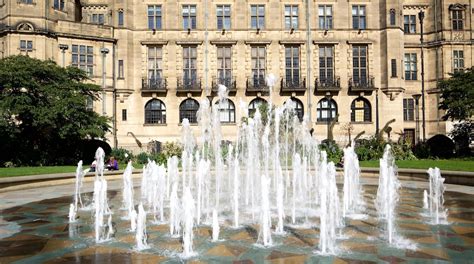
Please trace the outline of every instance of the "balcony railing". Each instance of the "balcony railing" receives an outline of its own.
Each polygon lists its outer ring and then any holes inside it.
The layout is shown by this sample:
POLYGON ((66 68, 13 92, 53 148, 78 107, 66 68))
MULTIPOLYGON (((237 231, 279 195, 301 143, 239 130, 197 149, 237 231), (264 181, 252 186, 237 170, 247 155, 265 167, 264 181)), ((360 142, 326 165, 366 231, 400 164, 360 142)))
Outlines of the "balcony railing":
POLYGON ((163 78, 153 79, 142 78, 142 91, 145 92, 166 92, 167 90, 167 84, 166 79, 163 78))
POLYGON ((248 78, 247 83, 247 92, 266 92, 269 90, 264 77, 262 76, 263 77, 248 78))
POLYGON ((366 79, 358 79, 357 81, 352 78, 349 79, 349 88, 352 92, 356 92, 373 91, 375 88, 374 81, 374 77, 372 76, 370 76, 366 79))
POLYGON ((327 78, 323 79, 317 78, 315 80, 315 92, 336 92, 341 90, 340 82, 340 78, 341 77, 337 76, 333 78, 327 78))
POLYGON ((201 86, 201 82, 200 78, 178 78, 177 83, 177 91, 180 92, 201 92, 202 90, 201 86))
POLYGON ((212 91, 214 92, 218 92, 218 85, 222 85, 226 86, 229 92, 235 92, 236 90, 236 82, 234 77, 221 78, 219 77, 214 77, 212 83, 212 91))
POLYGON ((306 81, 303 77, 303 79, 299 79, 287 80, 283 78, 281 81, 281 91, 284 92, 302 92, 306 91, 306 81))

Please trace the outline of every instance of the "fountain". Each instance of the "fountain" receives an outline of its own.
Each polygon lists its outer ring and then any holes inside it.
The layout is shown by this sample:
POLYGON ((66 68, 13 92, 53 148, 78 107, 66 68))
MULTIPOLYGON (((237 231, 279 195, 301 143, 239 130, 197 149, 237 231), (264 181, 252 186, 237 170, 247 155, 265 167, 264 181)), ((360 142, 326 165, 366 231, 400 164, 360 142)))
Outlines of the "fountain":
POLYGON ((143 207, 143 203, 140 203, 138 207, 138 215, 136 221, 136 237, 135 235, 136 243, 136 249, 138 250, 142 250, 150 248, 147 242, 146 223, 146 213, 143 207))
MULTIPOLYGON (((447 209, 444 209, 444 193, 445 189, 444 184, 445 179, 441 175, 439 168, 428 168, 429 180, 429 193, 424 198, 426 197, 426 207, 429 211, 430 216, 433 224, 440 224, 441 222, 446 223, 447 216, 448 212, 447 209)), ((424 193, 426 194, 426 189, 424 193)))
POLYGON ((319 191, 320 199, 319 197, 320 205, 320 232, 319 249, 321 254, 326 255, 330 254, 331 255, 335 254, 337 250, 336 243, 336 229, 342 226, 342 221, 341 216, 339 213, 339 201, 335 176, 336 172, 335 167, 333 162, 327 162, 327 154, 323 151, 321 154, 320 172, 323 177, 321 177, 319 191))
POLYGON ((383 156, 380 160, 380 171, 379 182, 375 204, 379 217, 380 221, 384 221, 385 228, 384 229, 386 238, 390 244, 395 244, 396 227, 395 226, 395 212, 399 199, 398 191, 400 187, 400 183, 397 177, 397 169, 394 158, 392 154, 390 145, 386 145, 383 156))
POLYGON ((193 234, 195 207, 193 198, 189 187, 185 187, 183 198, 182 204, 183 202, 183 257, 188 258, 194 256, 195 252, 193 250, 193 240, 194 234, 193 234))
POLYGON ((134 210, 133 191, 132 170, 133 170, 132 163, 133 162, 129 161, 125 170, 123 174, 123 191, 122 189, 123 198, 122 202, 123 204, 122 208, 127 211, 127 215, 123 218, 126 219, 130 219, 132 211, 134 210))
POLYGON ((220 231, 218 219, 218 214, 216 209, 213 209, 213 213, 212 230, 212 241, 215 242, 219 240, 219 231, 220 231))
POLYGON ((350 214, 354 215, 360 212, 364 208, 360 208, 364 205, 363 204, 361 196, 362 192, 360 182, 360 171, 358 158, 355 152, 354 147, 354 141, 351 145, 344 149, 344 173, 343 206, 343 216, 345 217, 350 214))

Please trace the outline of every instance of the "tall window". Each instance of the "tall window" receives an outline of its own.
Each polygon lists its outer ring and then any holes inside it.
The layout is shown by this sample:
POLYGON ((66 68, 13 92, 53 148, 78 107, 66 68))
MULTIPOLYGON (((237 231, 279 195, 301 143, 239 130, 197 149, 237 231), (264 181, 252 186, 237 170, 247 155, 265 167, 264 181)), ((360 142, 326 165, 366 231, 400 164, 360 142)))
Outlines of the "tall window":
POLYGON ((285 8, 285 14, 284 12, 285 18, 285 29, 297 29, 298 27, 298 6, 296 5, 286 5, 285 8))
POLYGON ((352 21, 353 29, 366 29, 366 7, 363 5, 353 5, 352 8, 352 21))
POLYGON ((404 33, 407 34, 412 34, 416 33, 416 15, 404 15, 404 33))
POLYGON ((303 104, 299 99, 292 97, 291 98, 292 101, 295 105, 295 113, 299 120, 302 121, 304 116, 304 108, 303 104))
POLYGON ((391 59, 391 77, 397 77, 397 60, 395 59, 391 59))
POLYGON ((354 122, 370 122, 371 120, 371 108, 370 104, 367 99, 361 97, 354 100, 353 101, 351 105, 351 121, 354 122))
POLYGON ((366 85, 367 83, 367 46, 365 45, 357 45, 353 46, 353 82, 358 85, 366 85))
POLYGON ((333 27, 333 20, 332 5, 319 5, 318 9, 319 17, 319 28, 322 29, 332 29, 333 27))
POLYGON ((93 47, 91 46, 79 45, 72 45, 72 66, 74 66, 86 71, 89 76, 93 76, 93 47))
POLYGON ((263 29, 265 26, 265 6, 263 5, 251 5, 251 28, 254 29, 263 29))
POLYGON ((396 13, 395 9, 390 9, 390 25, 393 26, 396 24, 396 13))
POLYGON ((197 78, 197 48, 194 46, 186 46, 188 47, 183 47, 183 74, 184 82, 186 85, 190 85, 195 82, 196 82, 197 78))
POLYGON ((148 28, 151 29, 161 29, 162 27, 162 10, 161 5, 149 5, 148 8, 148 28))
POLYGON ((217 5, 217 28, 220 29, 230 29, 231 27, 231 6, 229 5, 217 5))
MULTIPOLYGON (((33 4, 33 0, 21 0, 20 3, 25 4, 33 4)), ((2 5, 4 3, 2 0, 2 5)))
POLYGON ((151 84, 160 83, 161 80, 163 75, 162 74, 162 47, 160 46, 148 46, 148 77, 149 81, 151 84))
POLYGON ((124 24, 124 12, 123 10, 119 10, 117 14, 118 16, 118 26, 123 26, 124 24))
POLYGON ((319 80, 321 84, 332 84, 334 79, 334 56, 333 58, 334 50, 334 46, 320 46, 319 49, 319 80))
POLYGON ((20 40, 20 51, 33 51, 33 41, 29 40, 20 40))
POLYGON ((256 111, 261 104, 266 104, 267 102, 267 101, 261 98, 254 98, 249 104, 248 111, 248 115, 249 117, 253 117, 254 116, 256 111))
POLYGON ((94 100, 92 96, 87 96, 86 99, 86 110, 91 111, 93 111, 94 104, 93 102, 94 100))
POLYGON ((415 53, 406 53, 405 56, 405 80, 417 80, 417 54, 415 53))
POLYGON ((217 100, 215 104, 218 105, 220 115, 220 122, 223 123, 235 123, 235 107, 234 103, 231 100, 227 99, 221 102, 217 100))
POLYGON ((453 53, 453 71, 455 72, 464 70, 464 54, 462 50, 454 50, 453 53))
POLYGON ((127 109, 122 109, 122 121, 127 121, 127 109))
POLYGON ((195 100, 191 98, 188 98, 181 103, 179 108, 180 112, 180 123, 182 123, 184 118, 188 118, 189 123, 197 123, 197 112, 199 108, 199 103, 195 100))
POLYGON ((186 29, 196 29, 196 5, 183 5, 182 9, 183 23, 183 28, 186 29))
POLYGON ((266 48, 263 46, 255 46, 251 48, 251 56, 252 72, 252 76, 254 80, 254 82, 263 82, 262 85, 264 84, 265 80, 266 58, 266 48))
POLYGON ((286 47, 285 48, 285 79, 287 83, 298 84, 299 84, 300 78, 300 62, 299 64, 300 55, 299 46, 288 46, 286 47))
POLYGON ((157 99, 152 99, 146 103, 145 108, 145 124, 166 124, 166 109, 165 104, 161 101, 157 99))
POLYGON ((455 30, 463 30, 463 19, 464 21, 463 14, 464 10, 460 10, 456 9, 457 10, 451 10, 452 25, 452 29, 455 30))
POLYGON ((122 60, 118 60, 118 77, 119 79, 123 79, 124 77, 124 61, 122 60))
POLYGON ((218 77, 220 84, 222 84, 226 86, 230 86, 232 77, 231 55, 231 47, 229 46, 222 46, 217 48, 217 55, 218 73, 218 77))
POLYGON ((403 109, 404 121, 414 121, 415 112, 414 109, 415 102, 414 104, 414 99, 410 98, 405 98, 407 99, 403 99, 403 109))
POLYGON ((330 121, 336 118, 337 112, 337 105, 335 101, 333 99, 329 100, 327 98, 323 98, 318 102, 317 107, 317 121, 320 122, 325 122, 330 121))
POLYGON ((54 9, 63 11, 65 6, 65 1, 63 0, 54 0, 53 5, 53 7, 54 9))

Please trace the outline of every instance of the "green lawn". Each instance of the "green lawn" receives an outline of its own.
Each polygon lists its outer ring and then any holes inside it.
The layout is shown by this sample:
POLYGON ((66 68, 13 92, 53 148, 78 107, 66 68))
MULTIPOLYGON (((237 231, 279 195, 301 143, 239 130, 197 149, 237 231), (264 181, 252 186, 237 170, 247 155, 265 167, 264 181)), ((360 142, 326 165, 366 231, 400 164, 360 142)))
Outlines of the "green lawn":
MULTIPOLYGON (((427 169, 430 167, 437 167, 442 170, 465 171, 469 171, 474 172, 474 159, 463 159, 441 160, 436 160, 426 159, 424 160, 418 160, 396 161, 396 164, 401 168, 427 169)), ((74 173, 76 169, 76 166, 45 166, 41 167, 26 167, 4 168, 0 168, 0 177, 6 177, 23 176, 44 174, 63 173, 74 173)), ((360 161, 360 167, 379 167, 379 161, 360 161)), ((126 168, 126 164, 118 164, 121 169, 126 168)), ((142 165, 134 164, 134 168, 142 168, 142 165)))
MULTIPOLYGON (((397 166, 400 168, 426 169, 430 167, 437 167, 442 170, 463 171, 467 171, 474 172, 474 159, 462 159, 440 160, 424 159, 422 160, 410 160, 396 161, 397 166)), ((361 167, 379 167, 379 160, 375 161, 361 161, 360 164, 361 167)))
POLYGON ((40 167, 24 167, 4 168, 0 168, 0 177, 26 176, 29 175, 49 174, 56 173, 75 173, 76 167, 77 166, 44 166, 40 167))

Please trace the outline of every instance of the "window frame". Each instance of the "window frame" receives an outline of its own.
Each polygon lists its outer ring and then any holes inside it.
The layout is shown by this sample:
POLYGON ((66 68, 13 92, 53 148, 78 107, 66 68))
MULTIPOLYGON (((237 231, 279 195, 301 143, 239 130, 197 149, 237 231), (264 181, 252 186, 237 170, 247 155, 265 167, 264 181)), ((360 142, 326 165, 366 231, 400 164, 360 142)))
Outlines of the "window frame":
POLYGON ((256 97, 258 98, 255 98, 250 101, 247 110, 248 108, 248 117, 252 117, 255 115, 257 108, 258 110, 259 105, 264 104, 268 104, 268 102, 264 99, 260 97, 256 97))
POLYGON ((285 82, 288 84, 299 85, 301 78, 301 47, 298 45, 287 45, 283 48, 285 48, 285 82))
POLYGON ((232 79, 232 46, 228 45, 219 45, 221 46, 217 46, 216 58, 217 66, 217 78, 220 80, 224 79, 225 80, 232 79))
POLYGON ((163 78, 163 47, 160 45, 148 45, 147 48, 147 79, 150 83, 160 83, 163 78), (151 55, 153 54, 154 56, 151 55))
POLYGON ((71 50, 72 59, 71 62, 71 66, 77 67, 85 71, 86 71, 87 75, 89 76, 93 76, 94 72, 94 48, 93 46, 73 44, 71 50), (81 63, 81 59, 83 55, 84 57, 84 62, 81 63), (74 57, 77 56, 76 63, 74 61, 74 57), (81 51, 84 50, 84 52, 81 51), (83 47, 84 49, 81 48, 83 47))
POLYGON ((327 98, 323 98, 318 101, 317 106, 317 122, 330 122, 335 119, 337 118, 338 111, 338 107, 336 102, 332 97, 329 101, 327 98), (327 106, 323 106, 323 102, 327 104, 327 106), (323 117, 323 113, 326 113, 326 117, 323 117))
POLYGON ((404 15, 404 34, 416 34, 417 32, 417 22, 416 15, 404 15))
POLYGON ((359 97, 355 99, 354 99, 351 104, 351 122, 354 123, 365 123, 372 122, 372 112, 371 105, 368 99, 367 99, 363 97, 359 97), (358 111, 362 111, 362 116, 363 120, 357 120, 358 118, 358 114, 357 116, 358 111), (358 106, 357 103, 359 102, 363 102, 363 106, 358 106))
POLYGON ((250 15, 251 20, 250 23, 250 28, 253 29, 264 29, 265 27, 265 5, 263 4, 256 4, 254 5, 250 5, 250 10, 251 8, 250 15), (261 9, 260 8, 264 9, 263 10, 263 14, 260 13, 261 9), (255 9, 255 15, 254 12, 254 7, 255 9), (255 19, 255 23, 254 25, 254 21, 255 19))
POLYGON ((318 5, 318 21, 319 29, 326 30, 334 29, 333 28, 333 5, 330 5, 324 4, 322 5, 318 5), (327 14, 328 9, 329 7, 330 13, 331 14, 327 14), (321 14, 321 7, 323 11, 322 13, 324 14, 321 14))
POLYGON ((19 50, 25 52, 29 52, 33 51, 33 41, 31 40, 20 40, 20 45, 19 50), (23 42, 24 44, 24 45, 22 44, 23 42))
POLYGON ((369 73, 368 68, 369 70, 368 59, 368 45, 353 45, 352 48, 352 60, 353 58, 352 65, 352 75, 353 81, 355 84, 362 85, 367 85, 369 81, 369 73), (361 55, 361 51, 364 50, 365 48, 365 55, 361 55), (358 54, 357 56, 353 55, 355 54, 355 49, 357 49, 358 54), (365 66, 361 65, 365 62, 365 66), (358 66, 354 66, 356 65, 356 60, 358 66))
POLYGON ((297 5, 291 4, 289 5, 285 5, 284 8, 284 20, 285 28, 286 30, 295 29, 295 30, 299 28, 299 6, 297 5), (289 13, 287 15, 287 8, 289 9, 289 13), (296 10, 296 14, 294 14, 293 10, 296 10), (288 22, 287 20, 288 18, 288 22))
POLYGON ((460 31, 464 30, 464 10, 460 9, 452 9, 450 10, 451 14, 451 20, 452 30, 456 31, 460 31))
POLYGON ((119 61, 118 59, 118 77, 116 78, 120 79, 124 79, 124 60, 120 59, 119 61))
POLYGON ((197 47, 193 45, 189 45, 191 46, 183 46, 183 58, 182 56, 183 62, 183 84, 188 85, 189 85, 189 81, 191 81, 191 85, 195 83, 197 80, 197 47))
POLYGON ((397 59, 391 59, 391 78, 396 78, 398 77, 397 64, 397 59))
POLYGON ((183 29, 187 30, 190 29, 196 29, 197 27, 197 5, 193 4, 186 4, 182 5, 182 12, 183 29))
POLYGON ((217 105, 219 112, 219 119, 220 123, 231 124, 235 124, 236 122, 236 118, 235 105, 232 100, 228 99, 225 99, 223 105, 220 104, 220 100, 216 100, 215 105, 217 105), (222 117, 223 113, 225 117, 225 113, 227 116, 226 120, 223 121, 222 117), (221 108, 222 105, 225 108, 221 108))
POLYGON ((464 50, 453 50, 453 72, 464 71, 465 67, 464 60, 464 50))
POLYGON ((364 30, 367 29, 367 12, 366 5, 352 5, 352 9, 351 7, 352 13, 352 29, 360 30, 364 30), (356 14, 354 14, 354 8, 356 8, 356 14), (356 17, 357 19, 357 23, 355 22, 356 17), (361 11, 363 11, 363 14, 361 14, 361 11), (363 23, 361 22, 362 20, 363 22, 363 23))
POLYGON ((396 10, 392 8, 389 13, 390 26, 395 26, 396 24, 396 10))
POLYGON ((158 5, 147 5, 147 7, 148 29, 155 30, 161 30, 162 28, 162 18, 163 14, 162 9, 162 5, 160 4, 156 4, 158 5))
POLYGON ((65 5, 65 0, 54 0, 53 3, 53 9, 56 10, 60 11, 64 11, 65 5))
POLYGON ((331 84, 334 82, 335 78, 334 56, 335 45, 320 45, 318 49, 319 53, 319 75, 318 73, 319 78, 319 82, 323 84, 331 84), (330 48, 330 56, 327 56, 327 52, 330 48), (321 56, 322 52, 320 51, 324 50, 324 56, 321 56), (329 61, 332 66, 327 66, 329 61), (324 65, 322 65, 322 62, 324 62, 324 65))
POLYGON ((261 79, 265 80, 267 56, 266 55, 267 47, 265 46, 252 46, 251 49, 251 75, 253 79, 258 78, 256 79, 261 79), (263 56, 259 56, 261 55, 261 50, 263 50, 263 56), (254 50, 256 50, 256 56, 254 56, 254 50), (263 68, 261 64, 261 62, 263 59, 263 68))
POLYGON ((117 13, 117 24, 119 27, 124 26, 124 11, 122 10, 118 10, 117 13))
POLYGON ((415 113, 416 103, 414 99, 412 98, 403 98, 403 120, 406 121, 415 121, 416 117, 415 113))
POLYGON ((155 98, 150 100, 145 104, 144 111, 144 124, 148 125, 161 124, 166 124, 166 106, 162 100, 158 99, 155 98))
POLYGON ((122 121, 125 122, 127 121, 127 109, 122 109, 122 121))
POLYGON ((405 80, 412 81, 416 81, 418 76, 417 59, 417 53, 405 53, 404 56, 404 66, 405 66, 404 70, 404 74, 405 80))
POLYGON ((216 5, 216 25, 217 29, 221 30, 223 29, 227 30, 231 29, 232 23, 231 19, 232 17, 232 12, 231 5, 227 4, 220 4, 216 5), (225 12, 227 12, 226 8, 228 8, 228 13, 225 12))
POLYGON ((190 124, 196 124, 197 122, 197 112, 199 109, 199 105, 198 101, 192 98, 187 98, 180 103, 179 110, 179 123, 182 124, 183 118, 187 118, 190 124), (193 105, 187 105, 191 107, 192 108, 183 108, 186 107, 187 102, 193 102, 193 105))

